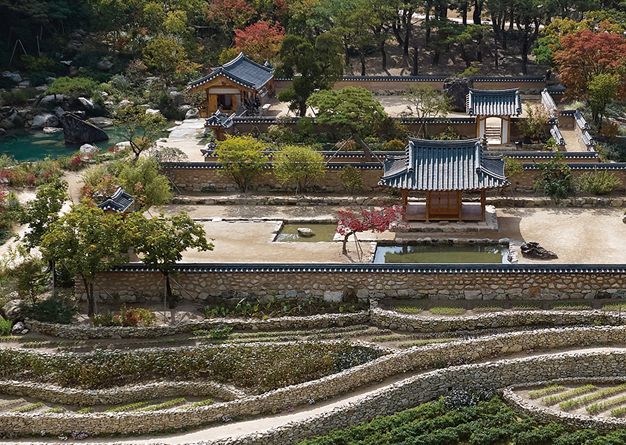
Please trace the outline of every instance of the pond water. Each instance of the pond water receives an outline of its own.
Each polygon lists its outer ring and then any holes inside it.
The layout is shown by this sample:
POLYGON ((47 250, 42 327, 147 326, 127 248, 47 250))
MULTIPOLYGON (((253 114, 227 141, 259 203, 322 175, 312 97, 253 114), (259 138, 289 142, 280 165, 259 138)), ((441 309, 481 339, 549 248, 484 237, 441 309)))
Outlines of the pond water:
MULTIPOLYGON (((54 159, 63 156, 68 156, 74 154, 80 147, 80 145, 65 145, 63 132, 51 134, 46 134, 40 131, 15 130, 4 136, 0 137, 0 155, 5 154, 12 156, 19 162, 41 160, 49 157, 54 159)), ((109 137, 109 141, 104 141, 92 144, 97 146, 101 149, 105 149, 125 140, 120 131, 112 127, 104 129, 109 137)))
POLYGON ((329 224, 317 223, 303 224, 297 223, 293 224, 284 224, 283 227, 275 240, 277 242, 332 242, 337 227, 336 224, 329 224), (298 234, 298 228, 309 228, 313 230, 315 234, 313 237, 304 237, 298 234))
POLYGON ((509 264, 508 256, 509 250, 507 246, 501 245, 469 244, 465 245, 415 245, 393 246, 378 246, 375 254, 374 263, 500 263, 509 264))

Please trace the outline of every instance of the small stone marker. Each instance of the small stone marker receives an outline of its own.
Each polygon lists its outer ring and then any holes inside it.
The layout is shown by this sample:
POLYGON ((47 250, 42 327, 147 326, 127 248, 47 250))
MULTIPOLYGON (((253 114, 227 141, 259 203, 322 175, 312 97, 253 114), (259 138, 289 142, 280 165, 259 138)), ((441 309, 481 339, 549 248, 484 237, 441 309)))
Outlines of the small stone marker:
POLYGON ((311 237, 315 236, 315 232, 310 228, 299 228, 297 229, 299 236, 306 237, 311 237))

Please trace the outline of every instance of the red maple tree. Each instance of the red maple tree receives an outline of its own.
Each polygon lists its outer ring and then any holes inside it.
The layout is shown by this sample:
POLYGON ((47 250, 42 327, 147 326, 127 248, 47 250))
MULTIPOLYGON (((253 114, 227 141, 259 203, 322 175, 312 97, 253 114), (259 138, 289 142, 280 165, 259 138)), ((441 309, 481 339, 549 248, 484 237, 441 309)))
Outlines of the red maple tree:
POLYGON ((573 99, 586 99, 589 85, 593 78, 600 74, 618 74, 622 78, 616 95, 618 99, 626 99, 626 60, 624 56, 626 52, 626 40, 622 35, 608 32, 610 26, 609 22, 603 22, 597 32, 589 30, 580 30, 573 34, 564 35, 560 42, 562 48, 555 53, 554 58, 559 70, 559 77, 562 83, 567 86, 566 97, 573 99))
POLYGON ((378 209, 367 209, 361 208, 357 211, 351 209, 338 211, 339 215, 337 233, 344 236, 342 250, 342 254, 347 254, 347 242, 350 236, 354 235, 357 248, 360 248, 356 236, 358 232, 372 231, 378 233, 384 232, 394 226, 397 227, 401 226, 405 209, 400 205, 393 206, 384 206, 378 209))
POLYGON ((208 5, 205 10, 207 20, 211 22, 216 22, 230 30, 234 28, 241 28, 255 16, 257 15, 257 11, 249 3, 244 0, 210 0, 208 5))
POLYGON ((235 49, 241 51, 248 57, 260 63, 267 60, 271 60, 277 55, 285 35, 285 29, 278 23, 272 26, 269 22, 262 20, 247 27, 243 30, 236 30, 235 43, 235 49))

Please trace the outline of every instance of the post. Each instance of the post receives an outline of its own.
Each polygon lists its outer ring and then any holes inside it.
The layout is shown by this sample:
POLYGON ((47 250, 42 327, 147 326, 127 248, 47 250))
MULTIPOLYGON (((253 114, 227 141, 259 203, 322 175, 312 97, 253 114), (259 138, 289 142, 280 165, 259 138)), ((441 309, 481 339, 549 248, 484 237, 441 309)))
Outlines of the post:
POLYGON ((486 208, 485 210, 486 204, 486 189, 481 189, 481 221, 483 221, 483 223, 486 219, 486 208))
POLYGON ((431 200, 431 193, 429 190, 426 194, 426 213, 425 211, 426 222, 429 222, 429 216, 430 216, 429 212, 431 200))
POLYGON ((404 189, 401 190, 402 202, 402 206, 404 210, 403 215, 403 221, 407 220, 408 200, 408 190, 404 189))

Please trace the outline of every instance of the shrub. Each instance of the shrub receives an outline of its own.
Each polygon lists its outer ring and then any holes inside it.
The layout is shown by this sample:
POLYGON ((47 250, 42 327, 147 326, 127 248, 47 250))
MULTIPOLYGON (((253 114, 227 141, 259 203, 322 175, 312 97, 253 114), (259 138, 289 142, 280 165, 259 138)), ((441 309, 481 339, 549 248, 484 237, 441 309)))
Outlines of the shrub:
POLYGON ((290 183, 295 184, 295 193, 297 194, 305 190, 311 181, 324 176, 326 172, 326 166, 323 155, 308 146, 285 145, 274 157, 274 175, 281 184, 290 183))
POLYGON ((558 153, 549 161, 534 164, 541 170, 541 177, 536 180, 534 186, 536 190, 542 191, 545 195, 550 197, 557 202, 574 193, 574 183, 570 167, 561 161, 565 158, 562 154, 558 153))
POLYGON ((57 297, 38 302, 27 308, 26 313, 28 317, 38 321, 45 322, 67 324, 71 323, 77 312, 77 306, 67 298, 57 297))
POLYGON ((392 139, 384 144, 383 146, 383 150, 386 151, 404 151, 405 149, 405 143, 397 139, 392 139))
POLYGON ((503 158, 505 162, 505 175, 510 178, 521 174, 524 170, 522 162, 516 159, 505 156, 503 158))
POLYGON ((346 165, 339 174, 339 178, 344 188, 349 191, 352 192, 356 190, 361 190, 363 187, 363 181, 361 171, 350 165, 346 165))
POLYGON ((546 134, 544 127, 550 120, 549 114, 544 110, 542 106, 526 104, 525 109, 528 117, 524 119, 520 119, 517 125, 524 137, 533 140, 540 140, 544 139, 546 134))
POLYGON ((51 84, 46 92, 46 95, 53 95, 60 94, 69 96, 75 98, 82 96, 87 97, 91 97, 98 85, 98 82, 85 77, 76 77, 72 78, 68 77, 60 77, 51 84))
POLYGON ((152 310, 143 308, 128 308, 123 304, 120 310, 120 314, 116 314, 112 311, 108 311, 103 314, 91 314, 91 320, 95 326, 123 326, 127 327, 148 326, 152 326, 156 321, 156 316, 152 310))
POLYGON ((11 334, 11 330, 13 325, 13 321, 9 319, 5 319, 1 317, 0 318, 0 336, 7 336, 11 334))
POLYGON ((582 174, 578 179, 578 185, 581 190, 596 195, 604 195, 609 193, 623 184, 621 182, 614 173, 604 170, 596 171, 582 174))
POLYGON ((253 179, 267 166, 267 158, 263 152, 266 148, 264 144, 255 140, 251 137, 227 137, 226 141, 218 141, 215 153, 218 157, 217 162, 224 168, 224 173, 232 179, 237 184, 241 191, 246 192, 253 179))
POLYGON ((342 370, 347 366, 356 366, 379 357, 381 352, 367 347, 344 342, 325 343, 319 342, 302 342, 295 344, 277 344, 179 347, 148 350, 98 350, 87 354, 59 353, 51 355, 15 349, 0 349, 0 378, 11 378, 28 370, 29 378, 61 385, 94 388, 173 377, 177 379, 209 378, 218 382, 228 382, 241 387, 251 387, 265 391, 320 378, 342 370))
POLYGON ((232 328, 230 327, 225 326, 223 327, 214 328, 209 331, 210 337, 212 339, 227 339, 230 335, 232 328))

